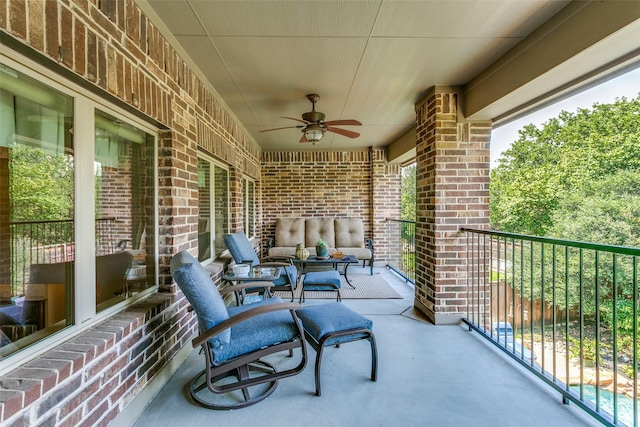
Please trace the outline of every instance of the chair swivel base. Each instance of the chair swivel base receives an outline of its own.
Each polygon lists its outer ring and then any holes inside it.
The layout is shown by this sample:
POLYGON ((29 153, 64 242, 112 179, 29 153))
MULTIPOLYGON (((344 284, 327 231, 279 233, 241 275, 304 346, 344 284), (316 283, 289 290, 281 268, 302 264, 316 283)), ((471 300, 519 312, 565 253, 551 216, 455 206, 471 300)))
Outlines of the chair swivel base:
MULTIPOLYGON (((277 380, 239 389, 233 391, 217 392, 210 389, 235 382, 239 379, 231 373, 214 378, 212 387, 207 386, 206 369, 198 373, 192 381, 190 385, 190 394, 193 400, 200 405, 207 408, 217 410, 229 410, 243 408, 257 403, 263 400, 272 394, 276 389, 278 384, 277 380)), ((259 361, 248 365, 248 370, 250 375, 254 373, 275 373, 277 369, 268 363, 263 361, 259 361)))

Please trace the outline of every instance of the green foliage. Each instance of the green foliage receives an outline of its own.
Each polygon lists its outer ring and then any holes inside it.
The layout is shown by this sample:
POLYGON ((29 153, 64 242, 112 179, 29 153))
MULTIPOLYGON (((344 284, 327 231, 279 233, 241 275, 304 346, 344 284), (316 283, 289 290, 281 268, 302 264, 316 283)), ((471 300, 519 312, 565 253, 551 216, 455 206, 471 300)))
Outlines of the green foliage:
MULTIPOLYGON (((587 338, 582 338, 582 360, 587 361, 596 362, 596 357, 598 363, 602 363, 602 358, 605 351, 611 348, 611 346, 601 341, 598 344, 595 339, 587 338)), ((569 348, 569 353, 570 357, 578 359, 580 358, 580 340, 569 336, 570 345, 569 348)))
MULTIPOLYGON (((614 104, 594 104, 592 110, 580 109, 575 113, 561 112, 557 118, 552 118, 539 128, 530 124, 522 129, 518 140, 499 158, 499 165, 491 171, 490 204, 490 216, 492 227, 503 231, 564 238, 569 236, 560 233, 571 231, 571 226, 558 224, 567 208, 578 204, 585 213, 595 204, 605 208, 612 196, 596 189, 598 181, 615 175, 619 172, 640 172, 640 96, 632 100, 618 99, 614 104), (580 198, 586 194, 590 195, 589 199, 580 198)), ((618 178, 634 181, 626 184, 629 189, 637 187, 637 174, 618 178)), ((607 243, 612 242, 588 239, 583 236, 579 240, 607 243)), ((609 182, 609 189, 615 187, 614 182, 609 182)), ((605 224, 604 228, 616 229, 605 224)), ((634 192, 625 192, 625 197, 634 192)))
POLYGON ((73 165, 71 159, 67 156, 21 145, 14 145, 10 151, 9 167, 11 179, 9 185, 9 197, 11 201, 11 221, 35 221, 73 219, 73 165))
POLYGON ((401 219, 416 221, 416 165, 413 164, 409 166, 402 168, 402 180, 401 185, 402 189, 401 204, 401 219))
MULTIPOLYGON (((623 98, 606 105, 595 104, 591 110, 580 109, 575 113, 563 112, 543 124, 540 128, 530 125, 522 129, 518 140, 499 158, 499 165, 491 172, 490 217, 492 227, 503 231, 571 240, 640 248, 640 96, 629 101, 623 98)), ((570 310, 580 306, 582 319, 607 331, 617 330, 617 344, 621 352, 633 352, 633 337, 639 333, 634 328, 640 321, 640 316, 634 318, 634 308, 638 314, 638 303, 634 298, 634 261, 631 256, 613 255, 588 249, 566 249, 543 243, 526 243, 522 245, 514 245, 505 259, 514 261, 514 266, 506 272, 506 280, 514 289, 515 293, 531 300, 543 300, 553 306, 570 310)), ((603 355, 596 353, 595 339, 585 336, 582 340, 583 358, 593 360, 603 355)), ((580 343, 572 337, 569 351, 574 357, 580 355, 580 343)), ((606 352, 612 345, 601 338, 599 352, 606 352)))
POLYGON ((550 230, 551 234, 572 240, 599 242, 615 245, 636 247, 640 247, 640 171, 628 171, 620 170, 599 180, 586 182, 559 202, 558 208, 552 219, 553 224, 550 230))

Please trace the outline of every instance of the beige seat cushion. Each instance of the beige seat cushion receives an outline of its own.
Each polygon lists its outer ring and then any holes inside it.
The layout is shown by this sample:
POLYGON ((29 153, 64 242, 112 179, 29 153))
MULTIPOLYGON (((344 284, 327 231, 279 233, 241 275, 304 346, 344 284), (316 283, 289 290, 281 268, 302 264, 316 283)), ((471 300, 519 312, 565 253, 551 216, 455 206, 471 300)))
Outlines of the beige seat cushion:
POLYGON ((295 248, 298 243, 305 243, 305 218, 279 218, 276 220, 275 239, 275 247, 290 247, 295 248))
POLYGON ((277 246, 275 247, 269 248, 268 252, 268 256, 272 257, 291 256, 295 256, 296 248, 297 247, 281 247, 277 246))
POLYGON ((349 248, 365 248, 364 239, 364 229, 362 221, 360 218, 335 218, 335 244, 338 249, 349 248))
POLYGON ((354 255, 357 259, 362 260, 370 260, 372 256, 371 250, 367 248, 352 248, 344 247, 342 248, 338 247, 337 249, 341 251, 346 255, 354 255))
POLYGON ((330 249, 335 248, 334 218, 324 218, 307 218, 305 222, 305 245, 309 248, 314 248, 319 239, 322 239, 326 241, 330 249))

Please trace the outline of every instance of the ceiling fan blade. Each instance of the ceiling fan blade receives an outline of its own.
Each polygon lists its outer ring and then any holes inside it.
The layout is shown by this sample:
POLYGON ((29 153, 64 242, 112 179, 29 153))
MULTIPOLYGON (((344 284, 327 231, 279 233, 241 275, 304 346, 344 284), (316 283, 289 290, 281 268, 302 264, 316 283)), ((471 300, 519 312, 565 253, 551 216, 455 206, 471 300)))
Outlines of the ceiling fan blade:
POLYGON ((344 129, 339 128, 327 127, 327 131, 335 133, 351 138, 356 138, 360 136, 360 134, 359 133, 344 129))
POLYGON ((345 119, 343 120, 336 120, 324 122, 324 124, 329 125, 327 126, 338 125, 357 125, 359 126, 363 124, 354 119, 345 119))
POLYGON ((307 139, 305 134, 303 132, 303 134, 300 140, 299 139, 299 143, 303 143, 310 142, 307 139))
POLYGON ((261 132, 265 132, 284 129, 298 128, 302 128, 306 126, 298 125, 296 126, 291 126, 276 128, 264 130, 258 131, 261 132))
POLYGON ((312 123, 301 119, 289 117, 282 116, 280 117, 284 118, 297 121, 306 124, 310 124, 312 123))

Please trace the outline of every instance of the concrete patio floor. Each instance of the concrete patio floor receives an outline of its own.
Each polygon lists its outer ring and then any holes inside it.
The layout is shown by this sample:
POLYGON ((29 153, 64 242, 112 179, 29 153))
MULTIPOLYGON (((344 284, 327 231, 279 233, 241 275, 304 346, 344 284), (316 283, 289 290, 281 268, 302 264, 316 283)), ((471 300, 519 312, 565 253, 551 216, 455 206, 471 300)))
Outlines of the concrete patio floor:
MULTIPOLYGON (((322 397, 315 396, 314 373, 315 351, 309 346, 307 367, 301 374, 280 381, 277 390, 264 401, 246 408, 230 411, 214 411, 197 406, 189 397, 188 386, 190 381, 204 366, 204 359, 195 348, 186 361, 153 399, 133 425, 137 427, 173 425, 196 426, 279 426, 516 426, 570 426, 601 425, 573 405, 563 405, 561 397, 479 336, 463 326, 433 326, 412 310, 413 287, 386 268, 375 268, 405 299, 365 300, 343 300, 343 304, 373 320, 379 356, 378 382, 370 381, 371 356, 368 342, 360 341, 325 349, 322 367, 322 397)), ((349 274, 367 274, 369 269, 353 268, 349 274)), ((306 306, 329 301, 307 299, 306 306)))

